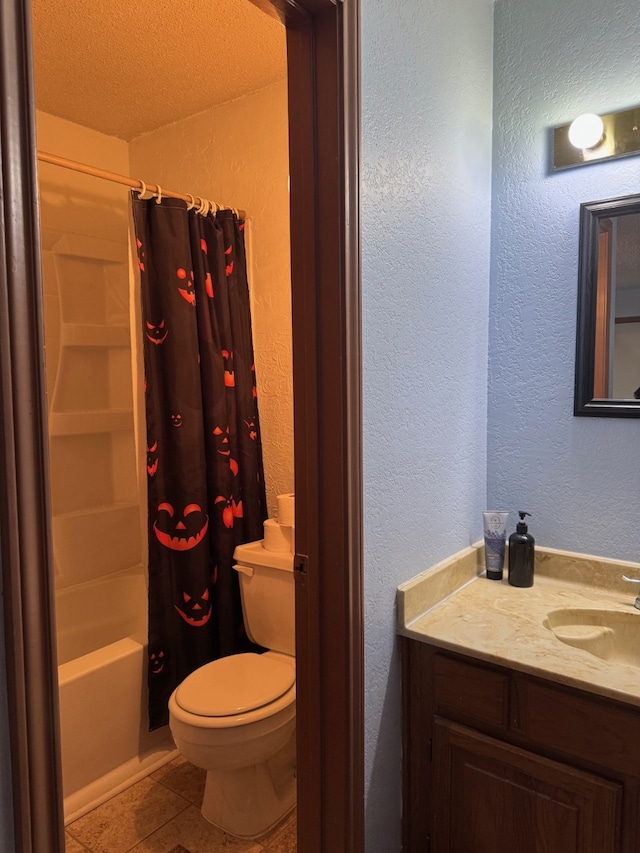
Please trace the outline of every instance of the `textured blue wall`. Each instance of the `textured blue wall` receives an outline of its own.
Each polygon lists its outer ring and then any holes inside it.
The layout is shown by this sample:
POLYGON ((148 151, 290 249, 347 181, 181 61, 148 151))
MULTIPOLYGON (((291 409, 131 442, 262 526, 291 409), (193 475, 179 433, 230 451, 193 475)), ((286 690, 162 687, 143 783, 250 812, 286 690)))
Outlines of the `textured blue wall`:
POLYGON ((489 275, 492 39, 492 5, 490 0, 362 0, 362 199, 365 548, 367 853, 395 853, 400 850, 401 781, 400 690, 394 611, 395 586, 479 538, 486 493, 486 393, 489 275))
POLYGON ((532 511, 531 529, 540 544, 615 558, 640 560, 638 512, 640 504, 640 420, 573 418, 573 398, 579 210, 581 202, 640 192, 640 157, 549 173, 550 127, 569 122, 582 111, 607 112, 638 105, 640 98, 640 17, 637 0, 497 0, 495 7, 493 202, 491 279, 488 462, 488 502, 495 508, 532 511))

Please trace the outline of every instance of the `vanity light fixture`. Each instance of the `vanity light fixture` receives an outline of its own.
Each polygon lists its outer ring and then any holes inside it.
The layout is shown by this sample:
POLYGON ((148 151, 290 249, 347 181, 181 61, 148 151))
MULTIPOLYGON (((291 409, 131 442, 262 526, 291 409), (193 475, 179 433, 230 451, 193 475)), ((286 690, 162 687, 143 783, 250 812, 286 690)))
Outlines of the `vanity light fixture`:
POLYGON ((640 153, 640 107, 599 116, 594 113, 583 113, 569 124, 554 128, 553 135, 553 169, 557 170, 640 153))
POLYGON ((574 148, 583 149, 593 149, 600 145, 603 140, 604 134, 604 125, 602 119, 597 115, 593 113, 584 113, 577 117, 571 124, 568 131, 568 139, 574 148))

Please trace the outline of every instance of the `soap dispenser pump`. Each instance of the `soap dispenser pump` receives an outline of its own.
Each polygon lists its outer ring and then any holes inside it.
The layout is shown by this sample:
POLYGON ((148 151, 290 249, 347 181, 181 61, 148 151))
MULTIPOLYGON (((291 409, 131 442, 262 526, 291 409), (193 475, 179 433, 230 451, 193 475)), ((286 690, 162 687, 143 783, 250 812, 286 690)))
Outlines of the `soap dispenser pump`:
POLYGON ((528 527, 524 520, 526 516, 530 516, 529 512, 519 511, 520 520, 517 525, 516 532, 509 537, 508 583, 517 587, 529 587, 533 586, 535 543, 534 537, 528 533, 528 527))

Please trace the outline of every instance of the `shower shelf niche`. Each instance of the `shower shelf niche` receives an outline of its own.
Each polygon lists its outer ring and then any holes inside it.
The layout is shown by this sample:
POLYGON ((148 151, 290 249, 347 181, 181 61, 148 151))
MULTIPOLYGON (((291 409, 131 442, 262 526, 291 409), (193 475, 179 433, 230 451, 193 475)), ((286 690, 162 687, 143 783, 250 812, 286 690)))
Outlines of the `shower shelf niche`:
POLYGON ((54 552, 54 560, 57 573, 66 586, 126 569, 139 562, 141 553, 140 514, 139 503, 95 507, 56 515, 52 517, 54 552))
POLYGON ((61 327, 61 338, 60 343, 62 347, 99 347, 130 348, 130 332, 128 326, 109 326, 101 324, 76 324, 64 323, 61 327))
POLYGON ((142 557, 142 525, 135 450, 130 325, 128 245, 125 238, 122 242, 50 229, 44 229, 43 273, 49 414, 50 453, 52 473, 52 532, 56 586, 60 588, 101 578, 140 564, 142 557))
POLYGON ((54 412, 49 415, 49 433, 51 437, 85 434, 91 434, 122 431, 133 429, 133 410, 117 410, 109 409, 104 410, 65 412, 54 412))

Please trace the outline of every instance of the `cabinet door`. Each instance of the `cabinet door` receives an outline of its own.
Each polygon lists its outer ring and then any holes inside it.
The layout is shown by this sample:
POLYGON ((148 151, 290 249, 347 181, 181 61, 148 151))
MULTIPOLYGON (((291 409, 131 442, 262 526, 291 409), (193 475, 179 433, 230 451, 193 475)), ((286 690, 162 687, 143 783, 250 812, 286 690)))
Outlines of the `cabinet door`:
POLYGON ((620 786, 596 776, 541 757, 438 718, 434 727, 434 811, 432 817, 432 853, 616 853, 619 849, 619 821, 622 791, 620 786))

